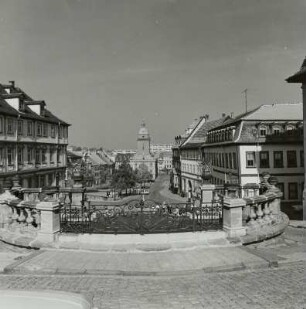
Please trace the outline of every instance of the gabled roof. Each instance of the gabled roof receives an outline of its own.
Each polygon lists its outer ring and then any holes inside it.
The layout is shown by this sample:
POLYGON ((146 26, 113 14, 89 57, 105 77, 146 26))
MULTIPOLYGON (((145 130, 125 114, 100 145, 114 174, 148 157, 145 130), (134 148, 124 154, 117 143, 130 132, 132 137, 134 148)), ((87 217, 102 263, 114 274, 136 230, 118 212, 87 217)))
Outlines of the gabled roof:
POLYGON ((232 119, 228 116, 215 120, 202 122, 202 124, 195 129, 196 130, 193 135, 186 143, 182 145, 182 148, 199 147, 201 147, 203 143, 205 143, 207 136, 208 131, 216 127, 221 125, 226 122, 226 121, 232 119))

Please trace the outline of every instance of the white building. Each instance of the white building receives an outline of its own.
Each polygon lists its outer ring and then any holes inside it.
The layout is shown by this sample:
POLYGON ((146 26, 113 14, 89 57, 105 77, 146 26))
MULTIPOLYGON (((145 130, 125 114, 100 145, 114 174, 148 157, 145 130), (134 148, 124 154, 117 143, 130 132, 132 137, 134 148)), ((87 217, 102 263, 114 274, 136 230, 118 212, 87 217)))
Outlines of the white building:
POLYGON ((263 105, 226 122, 223 124, 209 131, 207 141, 203 147, 204 160, 212 165, 212 182, 216 184, 233 183, 242 185, 251 184, 259 184, 261 180, 260 177, 265 172, 278 179, 278 186, 284 194, 283 199, 286 202, 300 202, 302 197, 304 168, 303 139, 303 109, 302 104, 283 104, 263 105))

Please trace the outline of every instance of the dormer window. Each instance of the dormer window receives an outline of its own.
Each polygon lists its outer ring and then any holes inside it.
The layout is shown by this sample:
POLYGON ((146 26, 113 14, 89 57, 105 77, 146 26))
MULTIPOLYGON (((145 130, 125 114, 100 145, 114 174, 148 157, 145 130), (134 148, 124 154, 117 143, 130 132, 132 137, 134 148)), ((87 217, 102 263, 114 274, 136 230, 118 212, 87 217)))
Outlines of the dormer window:
POLYGON ((288 135, 292 135, 293 133, 293 131, 294 127, 292 126, 287 126, 286 130, 287 130, 288 135))
POLYGON ((278 127, 273 127, 273 134, 276 135, 280 135, 281 131, 282 130, 278 127))
POLYGON ((260 127, 259 130, 259 136, 261 137, 265 137, 267 134, 267 128, 265 127, 260 127))

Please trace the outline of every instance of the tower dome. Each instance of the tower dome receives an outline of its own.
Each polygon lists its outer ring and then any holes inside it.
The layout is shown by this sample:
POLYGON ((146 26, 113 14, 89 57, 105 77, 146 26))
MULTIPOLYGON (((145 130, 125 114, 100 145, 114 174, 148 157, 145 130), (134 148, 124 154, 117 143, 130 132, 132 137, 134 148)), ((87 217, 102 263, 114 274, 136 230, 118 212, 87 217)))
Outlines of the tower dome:
POLYGON ((148 137, 149 133, 147 128, 146 127, 145 122, 143 121, 139 130, 138 134, 140 138, 144 138, 148 137))

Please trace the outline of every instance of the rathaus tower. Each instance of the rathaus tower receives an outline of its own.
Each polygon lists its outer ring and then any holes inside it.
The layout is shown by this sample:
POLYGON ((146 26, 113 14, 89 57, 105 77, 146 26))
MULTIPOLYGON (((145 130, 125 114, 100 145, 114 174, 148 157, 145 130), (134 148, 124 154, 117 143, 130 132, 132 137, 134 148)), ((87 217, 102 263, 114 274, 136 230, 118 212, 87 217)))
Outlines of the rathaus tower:
POLYGON ((138 132, 137 141, 137 151, 135 155, 131 158, 130 163, 131 167, 135 170, 140 168, 140 167, 144 165, 152 175, 154 180, 157 176, 156 169, 156 161, 153 155, 151 154, 150 149, 150 136, 147 128, 144 121, 143 121, 138 132))

